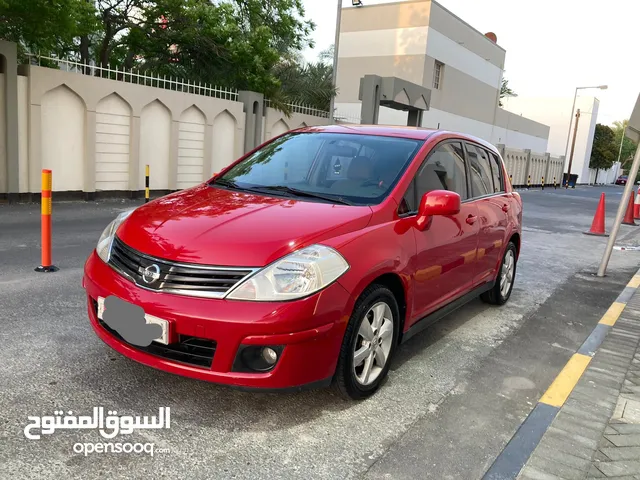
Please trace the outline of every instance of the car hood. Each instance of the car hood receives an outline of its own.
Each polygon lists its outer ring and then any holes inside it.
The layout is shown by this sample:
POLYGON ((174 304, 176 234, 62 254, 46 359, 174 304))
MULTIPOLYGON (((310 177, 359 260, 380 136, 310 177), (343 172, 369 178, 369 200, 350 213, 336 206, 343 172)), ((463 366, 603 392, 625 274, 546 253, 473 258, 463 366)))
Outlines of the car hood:
POLYGON ((117 236, 126 244, 143 253, 167 260, 225 266, 244 266, 257 267, 266 265, 295 250, 326 239, 364 228, 370 220, 373 211, 368 207, 350 206, 257 195, 211 187, 206 184, 163 197, 136 209, 118 229, 117 236))

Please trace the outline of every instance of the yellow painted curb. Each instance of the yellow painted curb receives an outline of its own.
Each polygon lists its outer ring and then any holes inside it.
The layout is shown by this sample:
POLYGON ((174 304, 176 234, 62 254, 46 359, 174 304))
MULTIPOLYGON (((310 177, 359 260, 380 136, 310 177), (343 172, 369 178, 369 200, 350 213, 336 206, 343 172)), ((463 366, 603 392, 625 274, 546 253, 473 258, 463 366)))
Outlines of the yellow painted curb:
POLYGON ((627 287, 634 288, 638 288, 640 285, 640 275, 634 275, 634 276, 629 282, 627 285, 627 287))
POLYGON ((599 322, 600 324, 612 326, 614 325, 624 309, 626 305, 626 303, 617 302, 613 302, 607 311, 603 316, 599 322))
POLYGON ((559 374, 540 400, 540 403, 544 403, 551 406, 558 407, 562 406, 570 394, 587 367, 591 360, 591 357, 581 354, 576 353, 571 358, 559 374))

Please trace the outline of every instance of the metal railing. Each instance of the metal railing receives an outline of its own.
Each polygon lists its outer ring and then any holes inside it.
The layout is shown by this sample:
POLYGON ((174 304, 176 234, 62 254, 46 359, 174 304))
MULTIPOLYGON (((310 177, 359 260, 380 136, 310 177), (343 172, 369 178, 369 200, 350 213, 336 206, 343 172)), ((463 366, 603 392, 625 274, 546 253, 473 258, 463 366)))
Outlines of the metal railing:
POLYGON ((361 124, 361 119, 360 117, 351 115, 335 114, 334 116, 334 120, 338 123, 359 124, 361 124))
MULTIPOLYGON (((306 105, 286 103, 285 105, 293 112, 296 113, 309 115, 324 118, 329 118, 329 112, 307 106, 306 105)), ((273 103, 270 99, 265 99, 264 104, 265 108, 276 108, 271 104, 273 103)))
POLYGON ((218 98, 228 100, 237 101, 239 96, 237 90, 216 86, 209 83, 193 82, 175 77, 155 75, 151 72, 119 69, 94 65, 89 65, 71 60, 38 55, 29 55, 31 63, 42 67, 42 63, 53 63, 61 70, 129 83, 160 88, 175 91, 218 98))

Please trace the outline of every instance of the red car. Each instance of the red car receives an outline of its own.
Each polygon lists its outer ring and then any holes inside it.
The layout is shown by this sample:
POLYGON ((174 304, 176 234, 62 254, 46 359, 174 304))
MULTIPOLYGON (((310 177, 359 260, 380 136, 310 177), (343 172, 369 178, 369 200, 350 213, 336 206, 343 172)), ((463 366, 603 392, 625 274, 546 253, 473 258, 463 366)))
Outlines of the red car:
POLYGON ((86 262, 83 285, 87 292, 88 316, 97 335, 112 348, 131 359, 165 371, 199 379, 251 389, 281 390, 333 384, 344 395, 358 400, 374 393, 385 377, 397 346, 424 328, 477 296, 492 304, 503 305, 511 296, 521 244, 522 203, 519 194, 512 190, 500 153, 487 142, 464 134, 404 127, 358 126, 326 126, 296 130, 265 143, 201 185, 165 196, 118 216, 103 232, 97 247, 86 262), (115 320, 126 306, 139 312, 140 318, 115 320), (150 327, 144 340, 136 336, 140 327, 150 327), (105 313, 117 300, 109 322, 105 313))

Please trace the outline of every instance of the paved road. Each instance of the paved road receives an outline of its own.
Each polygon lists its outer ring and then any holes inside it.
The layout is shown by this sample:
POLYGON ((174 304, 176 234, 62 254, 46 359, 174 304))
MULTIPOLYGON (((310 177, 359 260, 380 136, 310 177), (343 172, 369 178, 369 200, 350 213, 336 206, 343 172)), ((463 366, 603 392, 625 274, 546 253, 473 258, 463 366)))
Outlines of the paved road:
MULTIPOLYGON (((174 478, 480 478, 557 373, 639 266, 639 252, 614 252, 607 279, 592 277, 606 240, 581 234, 589 227, 601 190, 606 191, 609 229, 622 188, 586 189, 524 192, 525 222, 522 254, 512 301, 503 308, 492 308, 475 301, 402 346, 385 387, 373 398, 361 403, 346 403, 326 390, 284 395, 246 393, 174 376, 139 365, 111 351, 94 335, 86 319, 84 294, 81 285, 82 266, 106 223, 134 202, 54 203, 54 263, 62 269, 56 274, 37 274, 32 269, 39 264, 39 210, 37 205, 0 206, 0 336, 3 352, 0 368, 0 478, 143 478, 164 476, 174 478), (171 430, 135 432, 130 441, 151 442, 170 451, 150 457, 142 454, 93 454, 86 457, 71 451, 75 442, 98 442, 101 437, 94 431, 66 431, 28 441, 22 433, 29 415, 49 415, 58 408, 88 413, 95 405, 117 410, 120 414, 151 415, 161 406, 171 406, 171 430)), ((638 245, 640 228, 622 227, 619 243, 638 245)))

